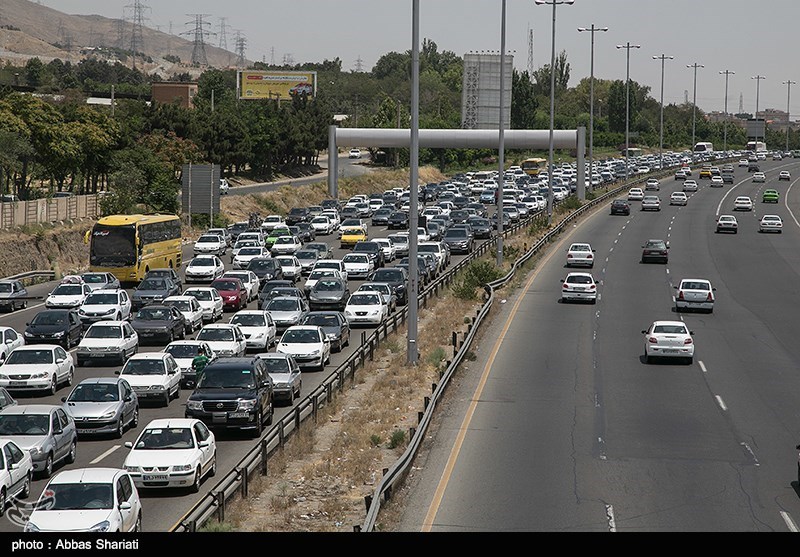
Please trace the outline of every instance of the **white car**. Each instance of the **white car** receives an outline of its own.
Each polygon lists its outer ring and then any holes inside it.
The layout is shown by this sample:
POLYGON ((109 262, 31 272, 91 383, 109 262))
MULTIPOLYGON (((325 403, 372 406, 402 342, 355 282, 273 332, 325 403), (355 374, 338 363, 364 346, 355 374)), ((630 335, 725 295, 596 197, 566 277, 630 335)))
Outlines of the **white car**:
POLYGON ((720 215, 717 220, 715 232, 718 233, 727 231, 728 232, 733 232, 735 235, 738 231, 738 221, 734 215, 720 215))
POLYGON ((776 215, 764 215, 761 219, 759 225, 759 232, 773 232, 782 233, 782 220, 780 216, 776 215))
POLYGON ((120 281, 113 274, 106 272, 86 272, 81 275, 83 280, 92 290, 107 289, 115 289, 120 288, 120 281))
POLYGON ((13 440, 0 438, 0 517, 4 514, 9 501, 16 499, 26 499, 30 496, 33 471, 33 463, 29 451, 21 449, 13 440))
POLYGON ((331 277, 346 278, 341 272, 335 269, 323 268, 319 269, 315 268, 309 275, 306 280, 304 286, 304 288, 308 293, 320 279, 331 277))
POLYGON ((274 228, 280 227, 287 226, 284 217, 280 215, 269 215, 262 221, 261 226, 262 231, 271 232, 274 228))
POLYGON ((284 399, 291 405, 295 398, 299 398, 302 387, 302 374, 299 366, 291 355, 279 352, 257 354, 258 357, 266 362, 269 375, 273 382, 273 394, 276 400, 284 399))
POLYGON ((686 206, 688 202, 688 197, 685 192, 679 191, 681 192, 673 192, 670 196, 670 205, 686 206))
POLYGON ((393 242, 398 257, 408 255, 409 247, 409 242, 408 244, 409 237, 405 234, 391 234, 386 237, 393 242))
POLYGON ((324 216, 328 218, 333 225, 335 231, 340 227, 341 219, 339 213, 336 209, 330 208, 332 209, 326 209, 321 212, 319 216, 324 216))
POLYGON ((140 401, 149 401, 154 400, 166 407, 172 398, 178 398, 180 393, 181 373, 180 368, 172 355, 162 352, 137 353, 129 358, 121 370, 116 373, 122 378, 126 380, 137 395, 140 401))
POLYGON ((232 259, 232 267, 237 270, 246 269, 251 260, 258 257, 270 257, 270 250, 264 246, 249 246, 247 247, 242 247, 232 259))
POLYGON ((711 187, 724 187, 724 179, 720 176, 716 176, 716 175, 711 177, 710 186, 711 187))
POLYGON ((753 211, 753 203, 750 197, 746 196, 737 196, 734 201, 734 205, 733 210, 738 211, 753 211))
POLYGON ((139 343, 138 334, 127 321, 103 321, 92 324, 87 330, 76 348, 76 354, 75 358, 79 367, 84 365, 88 362, 101 361, 112 359, 122 365, 127 359, 138 351, 139 343))
POLYGON ((380 245, 384 255, 384 262, 390 262, 394 261, 397 257, 397 251, 393 241, 388 238, 375 238, 373 241, 380 245))
POLYGON ((222 278, 238 278, 244 285, 247 292, 247 303, 257 298, 261 282, 257 275, 252 271, 244 269, 245 270, 234 270, 225 272, 222 278))
POLYGON ((651 179, 648 179, 645 186, 645 190, 648 191, 660 191, 660 184, 658 179, 654 178, 649 178, 651 179))
POLYGON ((203 309, 197 299, 193 296, 179 295, 166 297, 161 304, 174 307, 183 315, 185 322, 185 331, 190 334, 202 327, 204 318, 203 313, 203 309))
POLYGON ((322 370, 330 361, 331 348, 329 340, 321 327, 313 325, 295 325, 286 329, 276 347, 277 352, 292 356, 295 361, 300 368, 308 367, 314 369, 322 370))
POLYGON ((660 211, 661 207, 660 198, 657 196, 651 196, 647 195, 642 199, 641 208, 642 211, 660 211))
POLYGON ((62 283, 57 286, 48 296, 45 301, 45 307, 49 309, 76 309, 82 305, 88 295, 92 293, 91 287, 86 284, 80 284, 62 283))
POLYGON ((4 326, 0 326, 0 365, 4 362, 10 352, 19 347, 25 345, 25 341, 24 336, 11 327, 4 326))
MULTIPOLYGON (((322 269, 333 269, 340 272, 342 274, 343 278, 347 279, 348 275, 343 262, 341 259, 320 259, 315 265, 313 269, 311 274, 313 275, 315 270, 322 269)), ((308 286, 308 281, 312 278, 309 276, 305 285, 308 286)))
POLYGON ((359 159, 361 158, 361 154, 360 149, 356 148, 352 148, 354 149, 350 149, 348 157, 351 159, 359 159))
POLYGON ((752 177, 752 182, 755 183, 762 183, 766 182, 766 177, 765 173, 761 172, 755 172, 752 177))
POLYGON ((82 323, 86 325, 103 320, 128 320, 131 316, 132 302, 127 292, 122 289, 105 289, 92 292, 86 299, 80 307, 78 311, 79 317, 82 323))
POLYGON ((183 296, 190 296, 196 299, 202 310, 202 321, 209 322, 215 321, 222 317, 224 309, 223 308, 224 302, 218 291, 212 287, 190 287, 183 292, 183 296))
POLYGON ((219 187, 219 191, 220 195, 225 195, 229 193, 230 186, 228 180, 224 178, 220 178, 219 187))
POLYGON ((628 201, 642 201, 644 197, 644 191, 640 188, 632 188, 628 191, 628 195, 627 197, 628 201))
POLYGON ((196 374, 192 368, 192 363, 201 348, 205 356, 209 358, 209 364, 218 358, 207 342, 188 339, 172 341, 165 347, 163 351, 172 355, 180 368, 181 376, 181 387, 188 387, 191 379, 193 383, 196 374))
POLYGON ((747 159, 740 159, 738 162, 738 166, 741 167, 745 167, 745 168, 749 166, 749 163, 747 159))
POLYGON ((222 357, 240 357, 245 355, 246 349, 246 339, 239 325, 219 323, 204 326, 198 334, 196 340, 206 341, 217 356, 222 357))
POLYGON ((365 278, 375 270, 375 266, 370 257, 364 253, 347 253, 342 259, 348 278, 365 278))
POLYGON ((225 270, 224 265, 218 256, 214 255, 199 255, 190 260, 185 270, 185 280, 187 283, 198 282, 204 282, 209 283, 223 274, 225 270))
POLYGON ((597 284, 591 273, 578 272, 574 272, 569 274, 562 280, 561 301, 587 301, 593 304, 597 302, 597 284))
POLYGON ((675 298, 676 310, 678 311, 687 309, 692 310, 700 310, 708 313, 712 313, 715 300, 714 292, 716 289, 712 287, 711 282, 706 279, 682 279, 676 288, 677 292, 675 298))
POLYGON ((270 251, 273 256, 284 255, 291 255, 302 248, 302 243, 297 236, 278 236, 270 249, 270 251))
POLYGON ((693 362, 694 351, 693 332, 689 330, 686 324, 681 321, 655 321, 648 329, 641 331, 645 338, 644 356, 646 363, 651 363, 655 357, 674 358, 681 358, 689 364, 693 362))
POLYGON ((20 346, 12 351, 7 357, 0 368, 0 386, 11 392, 45 392, 51 394, 55 394, 61 384, 71 385, 74 377, 74 361, 72 355, 59 345, 41 344, 20 346))
POLYGON ((259 230, 260 231, 249 231, 240 233, 237 237, 236 241, 252 241, 256 243, 256 245, 264 245, 265 236, 263 231, 259 230))
POLYGON ((324 215, 320 215, 313 218, 310 223, 312 227, 316 234, 323 235, 328 235, 334 232, 335 228, 334 222, 328 216, 324 215))
POLYGON ((280 255, 275 258, 280 265, 285 279, 297 281, 301 279, 303 268, 299 260, 293 255, 280 255))
POLYGON ((263 245, 263 243, 256 239, 252 238, 239 238, 236 242, 232 248, 231 253, 231 262, 232 262, 241 249, 245 247, 258 247, 263 245))
POLYGON ((262 310, 240 310, 231 317, 230 323, 238 325, 244 335, 246 342, 246 348, 250 350, 269 350, 276 342, 277 329, 273 319, 269 312, 262 310))
POLYGON ((359 292, 351 295, 345 307, 344 313, 347 320, 350 325, 379 325, 388 317, 389 313, 388 307, 383 298, 378 292, 359 292))
POLYGON ((592 268, 594 264, 594 256, 595 250, 587 243, 574 243, 567 249, 566 263, 566 267, 577 267, 582 266, 592 268))
POLYGON ((220 235, 212 234, 202 234, 197 240, 194 245, 193 250, 194 255, 207 254, 212 254, 222 256, 226 253, 228 246, 226 239, 220 235))
POLYGON ((209 228, 205 233, 205 234, 221 236, 224 239, 227 246, 231 246, 232 242, 232 237, 229 228, 209 228))
POLYGON ((191 493, 198 493, 203 477, 213 477, 216 472, 217 458, 215 436, 201 420, 190 418, 164 418, 151 421, 143 430, 135 442, 126 442, 125 446, 131 450, 124 460, 124 468, 130 474, 137 488, 188 488, 191 493))
POLYGON ((91 467, 61 471, 47 483, 24 528, 24 532, 61 532, 65 533, 84 532, 142 532, 142 504, 137 490, 130 476, 125 470, 111 468, 91 467))
POLYGON ((779 173, 778 180, 781 181, 790 181, 791 179, 791 175, 789 171, 784 170, 779 173))
POLYGON ((687 192, 694 192, 698 191, 698 183, 694 180, 690 179, 686 179, 683 184, 682 191, 687 192))

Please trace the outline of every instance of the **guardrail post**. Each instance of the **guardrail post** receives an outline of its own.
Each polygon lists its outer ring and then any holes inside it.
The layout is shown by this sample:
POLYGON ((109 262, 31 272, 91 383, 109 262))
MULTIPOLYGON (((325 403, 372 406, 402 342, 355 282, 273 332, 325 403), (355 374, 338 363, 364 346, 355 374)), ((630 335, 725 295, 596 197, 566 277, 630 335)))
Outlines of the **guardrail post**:
POLYGON ((284 447, 285 441, 285 435, 283 425, 284 424, 280 423, 278 429, 279 446, 281 449, 284 447))
POLYGON ((419 411, 418 414, 417 419, 418 417, 418 423, 417 421, 418 425, 422 420, 424 416, 424 412, 419 411))
POLYGON ((326 403, 327 403, 331 402, 332 398, 332 385, 333 384, 329 383, 325 385, 326 397, 326 403))
POLYGON ((374 356, 375 344, 377 344, 373 341, 378 340, 375 338, 371 338, 369 344, 369 359, 370 361, 374 361, 374 356))
POLYGON ((297 407, 294 412, 295 431, 299 431, 301 424, 301 420, 300 409, 301 408, 297 407))
POLYGON ((219 492, 215 492, 213 495, 217 503, 218 508, 217 515, 217 519, 219 523, 223 523, 225 519, 225 498, 224 491, 219 492))
POLYGON ((372 495, 365 495, 364 498, 366 509, 368 512, 370 508, 373 500, 372 495))
POLYGON ((241 492, 242 497, 246 498, 248 496, 249 486, 249 481, 246 466, 244 470, 236 469, 237 477, 241 479, 242 483, 241 492))
POLYGON ((262 439, 260 444, 261 448, 260 452, 261 464, 261 475, 266 476, 268 472, 268 446, 266 438, 262 439))
POLYGON ((430 397, 426 396, 424 398, 424 402, 423 406, 426 410, 430 402, 430 397))
POLYGON ((316 424, 318 419, 318 396, 316 395, 312 397, 312 415, 314 423, 316 424))

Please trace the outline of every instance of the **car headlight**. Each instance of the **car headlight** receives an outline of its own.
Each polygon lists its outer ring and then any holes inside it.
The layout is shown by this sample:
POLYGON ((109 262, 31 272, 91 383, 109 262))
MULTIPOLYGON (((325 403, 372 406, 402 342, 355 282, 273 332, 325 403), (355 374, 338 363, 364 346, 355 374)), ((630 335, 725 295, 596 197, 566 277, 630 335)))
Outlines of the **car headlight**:
POLYGON ((172 467, 173 471, 177 472, 190 471, 193 469, 193 465, 175 465, 172 467))
POLYGON ((59 337, 64 336, 65 332, 63 331, 60 331, 53 333, 54 338, 55 337, 59 337))
POLYGON ((37 373, 31 374, 30 377, 32 379, 37 379, 44 378, 48 377, 49 373, 47 372, 39 372, 37 373))
POLYGON ((238 400, 238 410, 245 411, 249 411, 254 409, 257 401, 254 399, 250 400, 238 400))
POLYGON ((252 336, 254 337, 252 338, 259 339, 264 337, 264 333, 258 333, 252 336))
POLYGON ((0 380, 8 380, 9 378, 8 376, 4 374, 0 374, 0 380))
POLYGON ((150 388, 150 390, 165 390, 165 387, 162 385, 151 385, 150 388))
POLYGON ((127 472, 132 473, 139 473, 140 470, 138 466, 127 466, 127 465, 123 467, 127 472))
POLYGON ((110 526, 110 522, 108 521, 103 521, 101 522, 96 524, 87 530, 90 532, 105 532, 109 530, 110 526))
POLYGON ((317 356, 321 354, 321 351, 319 350, 315 350, 310 353, 311 356, 317 356))
POLYGON ((232 296, 227 296, 227 300, 230 301, 235 301, 237 298, 237 296, 231 295, 232 296))
POLYGON ((37 456, 41 454, 43 454, 44 450, 40 447, 36 446, 29 448, 29 451, 32 457, 37 456))
POLYGON ((202 410, 202 402, 200 401, 196 401, 191 400, 187 401, 187 408, 190 410, 202 410))
POLYGON ((85 315, 86 313, 84 309, 79 309, 79 312, 78 310, 79 315, 85 315))
POLYGON ((40 531, 38 527, 33 523, 29 521, 25 524, 24 528, 24 532, 38 532, 40 531))
POLYGON ((109 419, 115 417, 116 413, 116 411, 109 411, 101 416, 101 419, 109 419))
POLYGON ((377 310, 372 310, 370 311, 370 315, 376 315, 381 311, 376 309, 377 310))
POLYGON ((111 308, 103 313, 103 315, 109 315, 115 312, 115 308, 111 308))

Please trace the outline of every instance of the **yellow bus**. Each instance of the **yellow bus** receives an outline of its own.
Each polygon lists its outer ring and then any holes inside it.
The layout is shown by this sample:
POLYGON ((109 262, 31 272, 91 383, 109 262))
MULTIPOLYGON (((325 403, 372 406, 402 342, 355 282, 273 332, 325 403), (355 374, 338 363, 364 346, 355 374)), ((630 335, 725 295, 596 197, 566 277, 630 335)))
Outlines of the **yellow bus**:
POLYGON ((112 215, 101 218, 87 234, 86 240, 90 245, 90 272, 109 272, 116 276, 122 283, 132 283, 140 281, 150 269, 167 268, 179 269, 182 263, 181 222, 179 216, 158 214, 140 215, 112 215))
POLYGON ((528 158, 522 162, 520 166, 525 173, 531 176, 537 176, 540 172, 544 171, 546 172, 548 160, 543 158, 528 158))

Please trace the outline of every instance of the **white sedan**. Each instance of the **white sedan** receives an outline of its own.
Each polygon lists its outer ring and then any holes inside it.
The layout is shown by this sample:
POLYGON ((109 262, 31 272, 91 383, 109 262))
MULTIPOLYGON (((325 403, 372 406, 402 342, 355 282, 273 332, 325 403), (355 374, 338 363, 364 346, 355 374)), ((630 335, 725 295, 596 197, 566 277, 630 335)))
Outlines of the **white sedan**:
POLYGON ((226 253, 228 245, 226 239, 219 235, 213 234, 203 234, 198 238, 193 247, 194 255, 207 254, 213 254, 221 256, 226 253))
POLYGON ((92 288, 88 285, 83 283, 79 284, 62 283, 55 288, 45 300, 45 307, 52 309, 76 309, 83 304, 88 295, 92 293, 92 288))
POLYGON ((275 228, 287 225, 286 224, 284 217, 280 215, 268 215, 261 224, 261 229, 268 232, 273 230, 275 228))
POLYGON ((362 253, 347 253, 342 259, 346 273, 348 278, 365 278, 376 269, 369 255, 362 253))
POLYGON ((753 211, 753 203, 750 197, 746 196, 739 196, 735 198, 733 210, 738 211, 753 211))
POLYGON ((708 313, 712 313, 715 299, 714 291, 716 290, 708 279, 682 279, 676 288, 677 292, 675 298, 676 310, 700 310, 708 313))
POLYGON ((696 181, 695 180, 687 179, 689 180, 685 180, 683 184, 682 191, 687 192, 694 192, 698 191, 698 185, 696 181))
POLYGON ((649 191, 660 191, 660 185, 658 179, 654 178, 651 178, 647 180, 646 184, 645 189, 649 191))
POLYGON ((251 260, 260 257, 270 257, 271 255, 269 249, 263 246, 250 246, 246 247, 242 247, 232 259, 232 267, 237 270, 246 269, 251 260))
POLYGON ((347 320, 350 325, 371 325, 378 326, 388 317, 389 313, 388 307, 383 298, 378 292, 359 292, 351 295, 345 307, 344 313, 347 320))
POLYGON ((782 233, 782 220, 780 216, 776 215, 764 215, 761 219, 759 225, 759 232, 773 232, 782 233))
POLYGON ((303 269, 302 265, 298 259, 298 258, 293 255, 280 255, 275 258, 280 265, 285 279, 289 280, 293 280, 296 282, 301 278, 303 269))
POLYGON ((246 339, 246 348, 252 350, 268 350, 275 344, 277 331, 273 318, 269 312, 262 310, 240 310, 234 314, 230 321, 231 324, 235 324, 239 326, 246 339))
POLYGON ((183 292, 183 296, 190 296, 195 298, 202 309, 202 316, 204 321, 209 322, 219 319, 223 314, 223 306, 224 302, 218 291, 212 287, 192 287, 187 289, 183 292))
POLYGON ((592 268, 594 264, 594 256, 595 250, 587 243, 574 243, 567 249, 566 264, 567 267, 576 267, 583 266, 592 268))
POLYGON ((135 354, 128 359, 121 371, 116 372, 119 376, 127 381, 135 392, 140 400, 161 402, 164 407, 168 406, 172 398, 178 398, 180 394, 181 382, 181 371, 179 366, 172 355, 162 352, 148 352, 135 354))
POLYGON ((244 285, 247 292, 247 303, 257 298, 260 287, 260 280, 254 272, 250 270, 245 269, 243 270, 234 270, 225 272, 222 278, 238 278, 244 285))
POLYGON ((755 172, 752 177, 752 182, 757 183, 762 183, 766 182, 766 177, 765 173, 761 172, 755 172))
POLYGON ((177 295, 175 296, 170 296, 163 300, 164 305, 175 307, 181 313, 184 318, 186 326, 186 333, 192 333, 202 327, 203 321, 203 309, 199 302, 194 296, 177 295))
POLYGON ((641 208, 642 211, 661 211, 661 204, 659 196, 651 196, 647 195, 642 199, 641 208))
POLYGON ((214 434, 200 420, 188 418, 165 418, 151 421, 143 430, 135 442, 126 442, 125 446, 131 449, 124 461, 124 468, 130 474, 137 488, 187 488, 193 493, 198 493, 202 479, 206 476, 214 476, 216 472, 216 444, 214 434))
POLYGON ((330 361, 331 348, 329 340, 321 327, 313 325, 295 325, 287 328, 276 347, 277 352, 292 356, 295 361, 300 368, 307 367, 320 370, 330 361))
POLYGON ((30 495, 33 470, 33 465, 30 452, 19 448, 12 439, 0 439, 0 516, 4 513, 8 501, 18 498, 25 499, 30 495))
POLYGON ((681 358, 689 364, 692 364, 694 353, 693 332, 689 330, 685 323, 681 321, 656 321, 648 329, 641 331, 645 338, 645 344, 644 355, 646 363, 651 363, 655 357, 674 358, 681 358))
POLYGON ((219 277, 225 272, 224 265, 218 256, 214 255, 198 255, 189 262, 185 270, 185 280, 187 283, 194 282, 210 282, 219 277))
POLYGON ((327 235, 331 234, 335 230, 335 226, 333 221, 327 216, 323 215, 318 216, 313 218, 310 223, 312 227, 316 234, 323 235, 327 235))
POLYGON ((628 193, 627 197, 628 201, 642 201, 644 197, 644 191, 640 188, 631 188, 628 193))
POLYGON ((576 272, 568 274, 565 279, 562 279, 562 287, 561 298, 562 302, 567 301, 587 301, 595 305, 597 298, 597 284, 591 273, 576 272))
POLYGON ((11 327, 4 326, 0 326, 0 363, 4 362, 10 352, 19 347, 25 345, 25 341, 24 336, 11 327))
POLYGON ((245 355, 246 349, 246 339, 238 324, 211 324, 204 326, 198 334, 196 340, 206 341, 213 351, 220 357, 240 357, 245 355))
POLYGON ((679 191, 681 192, 673 192, 670 196, 670 205, 678 205, 683 206, 687 205, 688 201, 688 197, 685 192, 679 191))
POLYGON ((791 175, 789 171, 784 170, 779 173, 778 180, 781 181, 787 181, 791 180, 791 175))
POLYGON ((384 255, 384 262, 390 262, 394 261, 397 257, 397 250, 392 240, 388 238, 377 238, 372 240, 380 245, 384 255))
POLYGON ((280 236, 276 238, 270 250, 270 251, 273 256, 284 255, 291 255, 302 248, 302 243, 297 236, 280 236))
POLYGON ((110 358, 116 360, 121 366, 132 355, 138 351, 139 343, 138 334, 127 321, 101 321, 90 325, 77 347, 76 352, 77 366, 82 366, 89 362, 97 361, 99 362, 110 358))
POLYGON ((0 369, 0 387, 4 387, 10 392, 37 391, 43 391, 54 395, 61 384, 71 385, 74 377, 74 361, 72 355, 58 345, 37 344, 22 346, 13 350, 8 356, 0 369))
POLYGON ((724 179, 720 176, 712 176, 710 183, 710 187, 724 187, 724 179))

